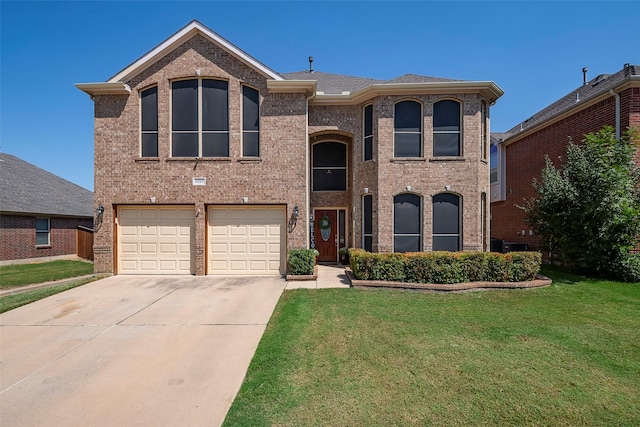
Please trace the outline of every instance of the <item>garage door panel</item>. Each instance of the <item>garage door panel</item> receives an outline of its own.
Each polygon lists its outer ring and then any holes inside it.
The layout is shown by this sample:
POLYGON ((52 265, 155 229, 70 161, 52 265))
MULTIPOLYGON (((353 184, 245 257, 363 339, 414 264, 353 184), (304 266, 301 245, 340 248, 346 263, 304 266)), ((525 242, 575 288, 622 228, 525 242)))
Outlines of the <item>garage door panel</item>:
POLYGON ((118 209, 118 224, 119 272, 125 274, 194 274, 193 256, 194 252, 195 220, 194 208, 190 206, 125 206, 118 209))
POLYGON ((284 273, 284 256, 281 252, 284 247, 284 237, 285 211, 283 207, 261 206, 209 206, 208 213, 209 222, 208 227, 209 238, 208 263, 208 274, 279 275, 284 273))

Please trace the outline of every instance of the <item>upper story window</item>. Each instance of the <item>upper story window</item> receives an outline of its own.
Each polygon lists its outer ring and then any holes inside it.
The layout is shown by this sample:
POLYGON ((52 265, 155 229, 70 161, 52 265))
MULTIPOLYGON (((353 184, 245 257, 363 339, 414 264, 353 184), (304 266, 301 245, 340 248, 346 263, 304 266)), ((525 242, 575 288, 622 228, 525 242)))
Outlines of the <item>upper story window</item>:
POLYGON ((36 246, 50 246, 50 218, 36 218, 36 246))
POLYGON ((208 79, 177 80, 171 84, 172 94, 172 157, 229 157, 228 86, 228 81, 208 79))
POLYGON ((141 116, 141 157, 158 157, 158 109, 157 86, 155 86, 145 90, 140 93, 141 116))
POLYGON ((367 105, 363 111, 363 126, 364 130, 363 137, 363 160, 365 161, 373 159, 373 105, 367 105))
POLYGON ((490 147, 490 183, 498 183, 498 146, 493 144, 490 147))
POLYGON ((451 100, 443 100, 434 103, 433 120, 433 153, 434 157, 449 156, 461 156, 461 106, 459 102, 451 100))
POLYGON ((259 104, 259 91, 248 86, 242 86, 242 137, 242 156, 247 157, 260 157, 259 139, 260 135, 259 130, 260 111, 259 104))
POLYGON ((422 108, 421 104, 415 101, 402 101, 395 104, 394 115, 394 157, 422 157, 422 108))
POLYGON ((347 183, 347 173, 346 144, 338 142, 321 142, 313 145, 313 191, 346 191, 347 183))
POLYGON ((489 136, 487 131, 488 125, 488 111, 487 102, 483 100, 481 103, 481 139, 482 159, 486 160, 487 154, 487 148, 488 140, 489 136))
POLYGON ((394 248, 394 252, 417 252, 422 250, 422 208, 420 196, 408 193, 405 193, 394 196, 394 220, 393 224, 394 248))

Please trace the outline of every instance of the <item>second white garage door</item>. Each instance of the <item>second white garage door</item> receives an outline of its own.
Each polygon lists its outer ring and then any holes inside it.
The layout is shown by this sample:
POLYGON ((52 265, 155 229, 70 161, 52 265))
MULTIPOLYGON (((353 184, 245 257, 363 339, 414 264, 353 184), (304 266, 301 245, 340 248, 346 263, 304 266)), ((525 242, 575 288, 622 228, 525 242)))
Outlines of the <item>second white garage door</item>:
POLYGON ((208 210, 208 243, 209 247, 208 256, 208 274, 231 275, 284 275, 285 225, 285 211, 283 206, 244 206, 210 206, 208 210))

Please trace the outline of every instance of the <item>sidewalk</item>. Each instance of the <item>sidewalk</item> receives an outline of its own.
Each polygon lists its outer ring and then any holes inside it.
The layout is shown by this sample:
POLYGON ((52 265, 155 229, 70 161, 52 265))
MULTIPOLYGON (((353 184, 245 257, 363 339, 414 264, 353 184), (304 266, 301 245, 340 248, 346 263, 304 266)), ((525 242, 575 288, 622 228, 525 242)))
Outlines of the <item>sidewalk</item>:
POLYGON ((350 287, 350 282, 345 272, 345 266, 336 264, 326 265, 318 264, 318 272, 316 280, 292 281, 288 281, 285 290, 296 289, 313 289, 336 288, 346 288, 350 287))

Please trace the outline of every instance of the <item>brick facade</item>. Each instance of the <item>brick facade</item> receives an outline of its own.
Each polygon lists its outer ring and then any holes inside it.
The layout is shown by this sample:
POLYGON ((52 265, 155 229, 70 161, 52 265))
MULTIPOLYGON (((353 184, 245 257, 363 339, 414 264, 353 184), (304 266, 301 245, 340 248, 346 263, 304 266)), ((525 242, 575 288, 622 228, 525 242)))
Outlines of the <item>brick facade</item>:
POLYGON ((77 254, 77 226, 92 227, 92 219, 84 218, 50 217, 50 245, 42 246, 36 246, 36 216, 4 214, 4 212, 0 217, 0 261, 69 255, 77 254))
MULTIPOLYGON (((545 165, 545 154, 557 165, 562 165, 562 159, 566 157, 566 150, 569 140, 579 144, 586 134, 600 130, 605 125, 615 127, 616 108, 615 97, 606 92, 594 102, 564 115, 558 120, 552 119, 538 125, 531 131, 524 131, 524 135, 510 133, 505 140, 506 169, 505 200, 491 203, 491 237, 511 242, 520 242, 529 244, 530 248, 537 250, 541 249, 541 243, 538 238, 526 224, 524 211, 517 206, 536 196, 535 190, 532 185, 534 179, 540 179, 541 172, 545 165)), ((640 127, 640 87, 629 87, 620 91, 620 127, 622 132, 632 126, 640 127)), ((638 162, 640 165, 640 153, 638 153, 638 162)))
POLYGON ((95 94, 95 205, 105 207, 102 226, 96 234, 94 250, 96 272, 117 273, 116 213, 118 205, 190 205, 195 209, 195 274, 204 275, 207 255, 206 232, 207 226, 206 207, 210 205, 241 205, 246 197, 249 205, 283 205, 288 219, 296 205, 301 209, 297 226, 286 234, 286 249, 307 247, 310 238, 309 219, 316 208, 343 208, 346 213, 346 247, 361 247, 361 202, 365 186, 374 197, 373 216, 374 225, 373 246, 374 251, 389 252, 393 250, 393 196, 407 191, 407 186, 423 200, 423 250, 431 250, 431 196, 447 191, 460 195, 462 199, 462 241, 464 250, 481 250, 487 246, 490 237, 482 234, 481 218, 488 218, 488 205, 483 215, 481 211, 481 194, 489 191, 489 168, 481 139, 481 101, 485 99, 478 90, 450 93, 445 88, 439 94, 391 95, 372 95, 365 100, 351 103, 317 104, 303 91, 292 90, 288 93, 269 89, 269 78, 198 33, 170 51, 126 82, 131 91, 129 95, 95 94), (197 74, 202 77, 228 80, 229 112, 229 158, 171 158, 170 83, 176 79, 195 78, 197 74), (336 140, 347 145, 347 192, 311 192, 311 174, 307 167, 307 154, 310 165, 313 144, 336 140), (454 158, 432 158, 432 104, 441 99, 456 99, 462 104, 462 156, 454 158), (423 157, 415 159, 393 159, 394 130, 393 125, 394 103, 407 99, 418 101, 423 107, 423 157), (244 83, 260 91, 260 158, 241 158, 241 88, 244 83), (152 86, 158 87, 158 158, 140 158, 140 91, 152 86), (362 109, 369 104, 374 106, 374 139, 373 160, 362 161, 362 109), (206 186, 191 185, 194 177, 206 178, 206 186))

